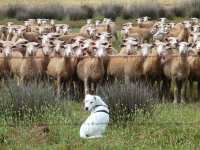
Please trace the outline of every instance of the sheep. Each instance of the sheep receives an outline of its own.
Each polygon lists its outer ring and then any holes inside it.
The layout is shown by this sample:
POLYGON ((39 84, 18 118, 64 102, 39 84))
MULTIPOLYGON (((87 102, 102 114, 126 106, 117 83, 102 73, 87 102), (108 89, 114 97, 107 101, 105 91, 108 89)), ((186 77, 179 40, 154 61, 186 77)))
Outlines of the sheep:
POLYGON ((188 56, 188 60, 190 68, 190 73, 189 77, 190 85, 190 96, 193 90, 193 86, 192 82, 195 81, 197 81, 197 90, 198 98, 200 98, 200 42, 198 42, 197 41, 196 46, 193 51, 192 55, 190 55, 188 56))
POLYGON ((44 45, 39 49, 37 51, 35 56, 35 60, 37 67, 39 75, 40 78, 41 76, 42 80, 46 75, 47 67, 50 60, 50 57, 49 56, 52 50, 53 46, 54 45, 47 44, 45 45, 44 45))
POLYGON ((134 81, 142 78, 143 76, 143 64, 152 46, 153 45, 149 44, 145 43, 146 44, 141 44, 141 52, 138 52, 136 55, 127 57, 127 60, 125 62, 124 69, 125 79, 125 83, 129 83, 130 81, 134 81))
POLYGON ((139 43, 138 43, 134 38, 130 37, 124 40, 126 42, 121 45, 122 47, 122 48, 119 53, 118 55, 130 55, 134 53, 137 49, 139 43))
POLYGON ((151 28, 146 28, 134 27, 130 28, 126 27, 124 30, 126 31, 124 31, 126 36, 128 36, 134 33, 136 33, 138 34, 139 37, 140 35, 141 41, 142 44, 144 41, 151 41, 152 39, 151 28))
POLYGON ((11 43, 8 43, 10 44, 3 42, 5 41, 0 41, 1 45, 2 43, 3 50, 0 54, 0 76, 1 80, 3 77, 4 79, 8 77, 9 77, 10 71, 10 67, 9 65, 10 55, 13 47, 14 49, 15 45, 11 43))
POLYGON ((100 47, 96 47, 96 57, 90 56, 87 57, 79 61, 77 67, 77 71, 76 71, 79 78, 79 79, 83 81, 84 83, 85 94, 92 93, 94 93, 96 89, 97 83, 104 79, 103 78, 105 73, 104 63, 102 58, 106 56, 106 47, 103 45, 98 46, 100 47))
POLYGON ((137 23, 138 23, 138 27, 143 28, 152 28, 154 26, 155 22, 151 21, 149 21, 150 17, 144 16, 146 17, 136 19, 137 23))
POLYGON ((81 27, 79 33, 83 34, 87 34, 89 32, 87 31, 88 27, 95 27, 95 25, 91 23, 91 19, 88 19, 87 22, 87 24, 81 27))
POLYGON ((181 42, 183 41, 186 42, 188 41, 189 33, 188 29, 181 23, 177 23, 179 24, 176 24, 174 28, 170 30, 170 32, 165 36, 168 37, 176 37, 180 43, 181 42))
POLYGON ((35 54, 38 48, 39 44, 34 42, 31 42, 26 44, 26 52, 25 56, 22 60, 20 68, 20 72, 19 77, 20 75, 20 81, 17 82, 21 84, 27 83, 27 81, 37 78, 39 74, 38 65, 37 67, 36 61, 34 57, 35 54))
POLYGON ((54 57, 51 58, 47 67, 47 75, 56 79, 57 85, 57 92, 56 92, 58 97, 62 96, 61 95, 61 90, 63 85, 64 86, 66 82, 69 82, 72 78, 73 77, 75 72, 74 61, 70 56, 73 55, 73 46, 70 44, 66 44, 68 45, 61 45, 59 51, 62 51, 62 47, 64 48, 63 53, 62 55, 54 57))
POLYGON ((166 52, 169 53, 169 43, 158 42, 160 43, 154 43, 156 44, 156 48, 155 50, 153 49, 151 53, 148 54, 143 64, 143 73, 145 80, 149 82, 153 87, 155 83, 157 80, 157 85, 160 89, 161 88, 160 95, 163 99, 163 101, 165 97, 166 98, 169 91, 170 86, 169 81, 164 75, 162 67, 163 67, 161 63, 162 63, 162 58, 166 56, 165 55, 166 52))
POLYGON ((71 33, 67 35, 63 35, 59 37, 58 36, 58 40, 59 40, 63 41, 67 43, 71 43, 75 37, 80 36, 82 36, 84 38, 90 38, 90 36, 89 35, 85 35, 84 33, 84 35, 79 33, 71 33))
POLYGON ((162 62, 164 74, 167 78, 171 80, 172 83, 170 84, 174 85, 173 93, 174 97, 174 98, 173 102, 178 104, 179 100, 183 103, 185 103, 186 95, 186 88, 190 70, 189 64, 187 60, 188 48, 188 43, 184 42, 180 42, 182 43, 179 43, 179 52, 175 53, 176 55, 177 56, 170 55, 165 57, 165 58, 162 62))
POLYGON ((40 42, 39 38, 39 34, 35 32, 24 32, 23 34, 23 38, 24 38, 30 42, 34 42, 39 43, 40 42))

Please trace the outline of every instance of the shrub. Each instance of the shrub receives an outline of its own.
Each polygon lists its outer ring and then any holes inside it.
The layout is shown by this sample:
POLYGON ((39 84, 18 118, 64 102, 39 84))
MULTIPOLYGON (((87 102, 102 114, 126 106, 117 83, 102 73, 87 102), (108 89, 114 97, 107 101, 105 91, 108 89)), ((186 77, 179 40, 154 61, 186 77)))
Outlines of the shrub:
POLYGON ((112 18, 110 19, 114 20, 118 17, 122 15, 121 14, 123 7, 119 5, 103 5, 99 7, 96 9, 97 16, 103 16, 107 18, 112 18))
POLYGON ((94 9, 91 7, 85 5, 80 7, 79 6, 69 7, 65 9, 65 13, 67 17, 68 16, 70 20, 78 20, 83 19, 92 18, 94 14, 94 9))
POLYGON ((157 91, 150 86, 147 85, 141 82, 139 82, 128 84, 122 84, 119 82, 117 82, 109 86, 108 84, 102 87, 98 88, 97 93, 103 97, 104 97, 106 101, 109 106, 110 111, 110 115, 113 121, 124 121, 132 119, 134 119, 134 116, 138 109, 144 112, 151 112, 152 109, 157 99, 157 91))
POLYGON ((49 5, 38 7, 31 7, 27 13, 29 13, 29 17, 32 18, 41 18, 56 19, 60 20, 64 18, 65 17, 65 13, 64 8, 63 6, 56 4, 58 5, 49 5))
MULTIPOLYGON (((39 83, 41 84, 36 84, 36 82, 32 83, 27 84, 29 85, 23 86, 17 86, 16 82, 14 81, 9 81, 7 85, 0 89, 0 95, 1 93, 0 102, 0 112, 4 112, 4 115, 8 116, 14 119, 18 119, 22 120, 26 118, 30 119, 35 116, 39 116, 45 113, 48 109, 52 107, 57 108, 56 106, 60 103, 60 99, 59 101, 54 94, 54 88, 50 85, 46 83, 45 84, 39 83)), ((62 108, 62 105, 59 105, 60 109, 62 108)))
POLYGON ((187 10, 189 11, 186 11, 186 15, 189 17, 200 17, 200 1, 198 0, 192 0, 187 2, 182 6, 182 10, 187 10))
POLYGON ((15 4, 13 5, 8 5, 6 8, 6 13, 5 13, 7 17, 11 18, 15 18, 18 12, 22 11, 27 7, 25 5, 21 5, 15 4))

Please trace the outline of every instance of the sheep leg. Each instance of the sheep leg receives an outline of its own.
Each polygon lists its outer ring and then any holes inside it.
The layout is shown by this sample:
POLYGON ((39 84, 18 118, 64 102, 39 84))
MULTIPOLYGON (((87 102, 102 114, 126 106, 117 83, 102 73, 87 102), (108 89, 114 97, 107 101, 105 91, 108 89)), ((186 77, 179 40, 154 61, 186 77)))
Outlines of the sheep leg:
POLYGON ((198 96, 197 100, 199 100, 200 98, 200 81, 198 81, 197 90, 198 90, 197 93, 198 91, 198 96))
POLYGON ((84 84, 85 94, 86 96, 89 92, 88 81, 87 77, 85 80, 84 78, 84 84))
POLYGON ((57 96, 60 97, 61 91, 61 81, 60 77, 57 77, 57 96))
POLYGON ((162 96, 162 100, 164 103, 165 99, 171 98, 168 96, 170 92, 170 81, 166 79, 164 79, 162 85, 161 89, 161 93, 163 93, 162 96))
POLYGON ((130 82, 130 77, 126 75, 125 78, 125 84, 129 84, 130 82))
POLYGON ((192 95, 193 91, 193 83, 191 79, 189 82, 189 97, 192 98, 193 94, 192 95))
POLYGON ((92 84, 91 82, 91 93, 94 94, 96 93, 97 84, 93 82, 92 84))
POLYGON ((187 81, 185 81, 182 83, 181 92, 181 103, 185 103, 186 97, 187 81))
POLYGON ((174 95, 174 99, 173 103, 176 104, 178 103, 178 86, 176 81, 171 81, 174 83, 171 85, 174 85, 174 91, 173 89, 174 95))

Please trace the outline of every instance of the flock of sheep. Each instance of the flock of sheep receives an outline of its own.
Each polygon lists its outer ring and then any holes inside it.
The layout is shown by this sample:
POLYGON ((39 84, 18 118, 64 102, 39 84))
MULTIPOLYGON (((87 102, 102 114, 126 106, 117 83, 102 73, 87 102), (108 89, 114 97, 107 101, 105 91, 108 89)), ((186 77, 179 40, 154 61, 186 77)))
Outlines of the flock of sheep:
MULTIPOLYGON (((9 77, 16 79, 18 84, 23 84, 35 79, 45 80, 46 77, 50 77, 56 80, 56 93, 60 96, 62 88, 66 86, 77 90, 84 90, 84 94, 95 93, 96 87, 99 83, 112 82, 115 80, 122 80, 126 83, 133 82, 137 80, 141 80, 146 81, 154 86, 159 87, 162 98, 167 98, 172 88, 174 103, 185 102, 186 98, 186 90, 189 82, 191 91, 193 86, 193 81, 198 81, 198 98, 200 98, 200 24, 198 18, 192 18, 183 22, 175 23, 163 18, 158 21, 151 21, 149 17, 137 18, 137 24, 129 22, 123 25, 119 34, 116 23, 104 17, 103 21, 97 20, 93 24, 92 20, 87 20, 87 24, 82 27, 78 33, 73 33, 68 24, 56 24, 54 20, 42 19, 30 19, 24 22, 24 25, 16 25, 11 22, 0 26, 0 75, 1 79, 9 77), (119 38, 120 33, 122 38, 120 51, 115 49, 112 43, 119 38)), ((190 95, 193 93, 190 91, 190 95)))

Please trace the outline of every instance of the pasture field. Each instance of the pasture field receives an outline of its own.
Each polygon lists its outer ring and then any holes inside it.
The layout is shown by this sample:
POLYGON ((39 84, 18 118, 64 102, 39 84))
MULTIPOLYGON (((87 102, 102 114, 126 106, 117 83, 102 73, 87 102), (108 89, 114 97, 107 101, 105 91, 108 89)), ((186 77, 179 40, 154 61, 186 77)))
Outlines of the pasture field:
MULTIPOLYGON (((86 118, 88 114, 84 112, 80 104, 75 102, 65 102, 66 109, 64 114, 62 111, 51 109, 42 116, 35 116, 35 120, 31 122, 30 121, 18 122, 18 125, 13 125, 16 123, 7 121, 2 116, 0 119, 1 126, 0 127, 0 149, 4 150, 9 149, 46 149, 51 150, 57 149, 61 150, 68 149, 78 149, 93 150, 94 148, 99 149, 114 149, 112 150, 120 149, 176 149, 186 149, 184 150, 197 149, 200 147, 200 126, 199 122, 200 114, 200 104, 174 105, 172 104, 163 104, 155 106, 154 112, 151 116, 138 113, 138 114, 134 121, 124 124, 122 123, 118 125, 111 123, 105 135, 102 139, 88 140, 83 140, 79 138, 79 130, 81 122, 86 118), (46 124, 49 128, 48 134, 40 134, 39 130, 35 128, 36 124, 46 124)), ((1 116, 5 115, 1 112, 1 116)))

